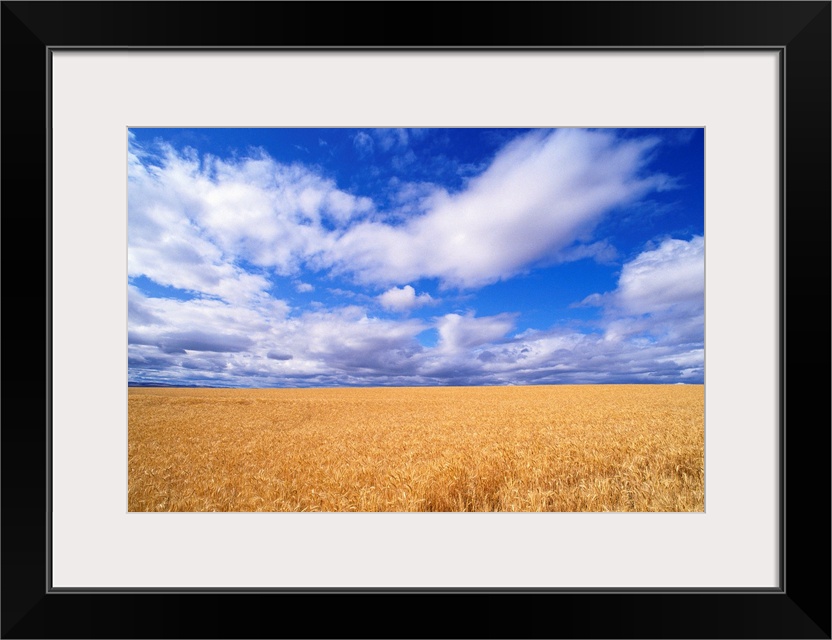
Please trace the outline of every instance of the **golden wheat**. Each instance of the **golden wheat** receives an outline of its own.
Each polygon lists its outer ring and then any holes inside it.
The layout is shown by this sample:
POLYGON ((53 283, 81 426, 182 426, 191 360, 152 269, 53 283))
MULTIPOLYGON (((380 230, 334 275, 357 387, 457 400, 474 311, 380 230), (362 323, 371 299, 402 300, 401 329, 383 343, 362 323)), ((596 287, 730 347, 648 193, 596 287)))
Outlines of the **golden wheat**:
POLYGON ((521 511, 591 512, 604 511, 704 511, 704 388, 700 385, 589 385, 571 386, 384 388, 360 389, 129 389, 128 507, 130 511, 521 511))

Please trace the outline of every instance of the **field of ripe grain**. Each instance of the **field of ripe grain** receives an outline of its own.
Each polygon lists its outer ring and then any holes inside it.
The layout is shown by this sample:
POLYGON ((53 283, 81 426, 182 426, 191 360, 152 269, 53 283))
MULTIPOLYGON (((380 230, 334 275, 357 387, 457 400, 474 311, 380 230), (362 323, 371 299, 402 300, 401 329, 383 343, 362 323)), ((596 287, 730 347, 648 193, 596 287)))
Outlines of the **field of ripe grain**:
POLYGON ((521 511, 592 512, 601 511, 704 511, 704 387, 700 385, 587 385, 575 386, 288 389, 128 389, 128 505, 130 511, 521 511))

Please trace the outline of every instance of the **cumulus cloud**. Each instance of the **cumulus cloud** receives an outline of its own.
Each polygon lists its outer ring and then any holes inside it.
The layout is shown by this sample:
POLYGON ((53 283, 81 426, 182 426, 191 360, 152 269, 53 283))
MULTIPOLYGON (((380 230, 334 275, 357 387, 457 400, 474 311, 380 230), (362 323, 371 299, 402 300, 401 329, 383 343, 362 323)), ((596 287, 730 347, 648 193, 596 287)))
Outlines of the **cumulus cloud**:
POLYGON ((704 338, 704 237, 695 235, 690 241, 668 238, 661 242, 658 247, 647 249, 630 261, 623 265, 616 290, 604 293, 595 293, 588 296, 576 306, 593 306, 602 308, 604 315, 604 333, 606 342, 614 342, 647 335, 668 343, 702 345, 704 338))
POLYGON ((447 375, 455 371, 465 383, 488 384, 633 383, 704 382, 704 237, 695 236, 689 240, 670 238, 644 251, 623 265, 616 289, 605 293, 595 293, 584 300, 584 304, 601 307, 603 315, 593 330, 561 328, 545 330, 530 329, 513 336, 507 335, 511 328, 510 317, 482 319, 452 314, 437 322, 441 337, 439 349, 454 354, 453 358, 435 358, 434 374, 447 375), (485 319, 482 325, 471 324, 485 319))
POLYGON ((275 269, 278 273, 289 275, 297 272, 301 263, 326 249, 332 231, 371 211, 372 201, 338 189, 334 182, 298 165, 282 165, 257 149, 243 160, 223 160, 209 156, 201 158, 190 152, 180 152, 161 144, 157 156, 131 143, 129 168, 128 209, 128 271, 130 275, 144 275, 161 284, 239 301, 258 296, 270 286, 264 274, 244 270, 236 262, 239 257, 258 267, 275 269))
POLYGON ((386 291, 382 294, 378 296, 379 303, 386 309, 396 311, 409 311, 416 308, 433 303, 434 299, 427 293, 416 294, 415 290, 410 284, 403 287, 394 287, 386 291))
POLYGON ((583 302, 603 307, 605 315, 603 342, 612 350, 611 344, 623 344, 632 348, 638 347, 641 354, 652 353, 653 365, 685 369, 692 378, 701 378, 704 373, 704 239, 701 235, 688 240, 669 238, 660 243, 658 247, 646 250, 624 265, 615 290, 604 294, 594 294, 583 302))
MULTIPOLYGON (((128 272, 189 293, 186 299, 148 297, 136 286, 128 286, 130 382, 235 386, 292 386, 394 384, 538 384, 598 382, 702 382, 704 361, 704 240, 700 235, 688 240, 669 238, 646 249, 622 266, 615 290, 588 295, 582 304, 596 306, 600 315, 590 326, 515 332, 518 314, 445 313, 429 320, 410 317, 412 310, 442 302, 403 283, 434 277, 440 286, 470 289, 507 279, 537 265, 590 258, 605 264, 620 258, 612 243, 593 237, 594 227, 612 211, 669 185, 668 178, 646 172, 655 140, 621 139, 607 131, 530 132, 504 147, 482 171, 453 193, 433 184, 398 182, 392 186, 392 211, 382 211, 367 197, 345 190, 313 168, 279 163, 261 151, 225 160, 163 146, 147 150, 130 138, 128 272), (274 297, 276 274, 301 293, 314 290, 304 269, 342 276, 384 292, 377 296, 333 286, 327 290, 351 305, 300 309, 274 297), (380 308, 408 315, 397 319, 374 317, 370 310, 380 308), (422 334, 436 334, 436 346, 427 346, 422 334)), ((403 158, 412 132, 393 131, 355 134, 356 149, 380 149, 403 158)))
POLYGON ((128 337, 128 353, 132 383, 174 383, 179 379, 194 384, 229 386, 304 386, 318 384, 366 384, 369 378, 396 375, 411 376, 417 373, 415 364, 409 361, 422 350, 415 336, 429 327, 421 320, 394 321, 370 317, 363 308, 354 305, 290 315, 277 300, 271 305, 252 307, 215 300, 195 299, 183 301, 166 298, 148 298, 132 286, 128 294, 134 307, 144 309, 153 323, 131 325, 128 337))
MULTIPOLYGON (((132 142, 129 170, 130 274, 143 274, 162 284, 223 297, 246 298, 265 290, 268 284, 260 274, 243 272, 229 257, 242 257, 251 264, 291 276, 303 266, 344 274, 361 283, 386 286, 433 277, 446 287, 473 288, 510 278, 536 264, 592 258, 606 263, 615 257, 615 249, 603 241, 585 242, 606 213, 669 184, 668 177, 645 173, 655 139, 620 139, 610 132, 569 129, 531 132, 506 145, 481 174, 469 180, 463 190, 453 194, 429 183, 400 185, 400 208, 389 213, 406 217, 387 223, 370 198, 339 189, 335 182, 303 166, 279 164, 262 151, 253 150, 246 158, 223 160, 163 146, 155 157, 132 142)), ((360 131, 353 138, 358 148, 369 149, 374 138, 360 131)), ((382 139, 405 139, 406 134, 386 132, 382 139)))
POLYGON ((656 249, 645 251, 623 267, 615 296, 615 304, 628 313, 637 314, 663 312, 676 308, 693 312, 702 310, 704 303, 704 236, 696 236, 689 241, 678 239, 666 239, 656 249))
POLYGON ((128 322, 131 327, 144 326, 164 323, 163 320, 153 312, 151 308, 143 302, 144 298, 134 286, 128 286, 128 322))
POLYGON ((473 312, 444 314, 429 322, 419 319, 396 320, 376 318, 357 305, 292 314, 271 311, 267 306, 251 309, 216 300, 195 299, 186 301, 145 297, 131 288, 131 303, 147 312, 147 324, 131 325, 128 348, 132 383, 183 382, 215 386, 258 386, 492 384, 535 384, 703 381, 704 360, 702 317, 671 313, 660 304, 654 314, 628 315, 606 298, 605 316, 595 331, 565 327, 512 333, 517 319, 512 313, 477 317, 473 312), (419 335, 434 330, 439 338, 434 347, 420 345, 419 335))
MULTIPOLYGON (((478 287, 514 276, 536 263, 582 258, 594 250, 574 251, 574 244, 588 235, 607 212, 670 184, 667 176, 643 174, 655 139, 619 140, 613 133, 567 129, 550 132, 534 131, 508 144, 482 174, 470 180, 463 191, 453 194, 437 190, 432 195, 430 210, 395 227, 377 221, 365 221, 352 226, 328 248, 328 257, 341 272, 352 273, 359 281, 378 284, 435 277, 448 287, 478 287)), ((606 259, 610 256, 598 245, 593 249, 606 259)))
POLYGON ((369 316, 363 308, 356 306, 346 306, 339 309, 304 313, 296 322, 297 338, 313 353, 322 354, 368 353, 376 350, 393 349, 404 349, 413 345, 412 339, 425 328, 423 321, 414 319, 404 321, 386 320, 369 316))
POLYGON ((473 312, 463 315, 452 313, 442 317, 435 323, 440 337, 439 347, 442 351, 457 353, 466 349, 493 342, 503 337, 513 328, 515 320, 514 314, 506 313, 488 317, 474 317, 473 312))

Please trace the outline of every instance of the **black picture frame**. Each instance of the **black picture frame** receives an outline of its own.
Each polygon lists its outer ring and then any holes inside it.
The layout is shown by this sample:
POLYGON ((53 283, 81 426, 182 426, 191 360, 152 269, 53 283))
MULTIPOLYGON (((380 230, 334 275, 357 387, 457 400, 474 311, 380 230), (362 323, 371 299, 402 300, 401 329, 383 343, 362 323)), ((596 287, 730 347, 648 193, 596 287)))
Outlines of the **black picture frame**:
POLYGON ((830 2, 659 2, 364 3, 220 2, 2 2, 0 43, 2 47, 2 274, 3 332, 0 508, 2 512, 0 632, 3 638, 316 637, 830 638, 830 408, 829 404, 830 250, 830 2), (49 243, 50 215, 49 52, 67 47, 91 49, 158 48, 449 48, 482 49, 568 48, 643 49, 687 48, 699 50, 762 49, 778 50, 781 63, 781 205, 780 412, 781 584, 771 590, 523 590, 443 591, 433 590, 183 591, 55 592, 49 583, 49 428, 51 421, 49 243))

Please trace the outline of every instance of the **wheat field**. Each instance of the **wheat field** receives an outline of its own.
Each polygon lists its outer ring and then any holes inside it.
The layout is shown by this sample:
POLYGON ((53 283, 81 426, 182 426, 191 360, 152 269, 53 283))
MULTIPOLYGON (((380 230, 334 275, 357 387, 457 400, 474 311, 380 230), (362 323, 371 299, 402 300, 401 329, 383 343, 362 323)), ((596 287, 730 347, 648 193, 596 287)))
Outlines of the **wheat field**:
POLYGON ((128 507, 130 511, 212 511, 347 512, 461 511, 556 512, 645 511, 673 512, 704 511, 704 387, 700 385, 585 385, 573 386, 283 389, 210 389, 130 388, 128 392, 128 507))

